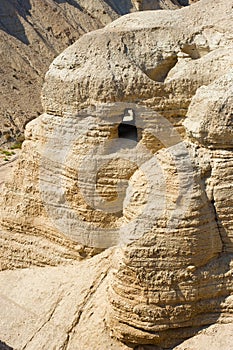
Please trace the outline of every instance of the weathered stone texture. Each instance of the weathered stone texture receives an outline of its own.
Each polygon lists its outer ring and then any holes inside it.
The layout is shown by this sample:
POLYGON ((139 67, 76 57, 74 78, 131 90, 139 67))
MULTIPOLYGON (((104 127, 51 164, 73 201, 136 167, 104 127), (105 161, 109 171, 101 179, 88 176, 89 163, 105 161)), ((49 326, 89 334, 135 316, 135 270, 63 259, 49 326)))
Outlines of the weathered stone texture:
MULTIPOLYGON (((164 348, 172 347, 192 336, 202 327, 215 323, 232 323, 232 271, 233 234, 232 189, 233 174, 232 141, 232 15, 232 1, 202 0, 195 5, 175 11, 143 12, 131 14, 118 19, 103 29, 85 35, 55 59, 47 73, 43 93, 44 114, 28 124, 22 153, 17 166, 13 182, 6 185, 1 201, 1 224, 3 229, 1 263, 3 269, 41 265, 67 264, 71 260, 93 254, 118 243, 127 243, 120 248, 113 248, 93 260, 98 266, 100 257, 105 255, 108 276, 100 290, 104 297, 104 332, 110 332, 120 347, 152 345, 164 348), (114 140, 119 140, 117 130, 127 108, 134 111, 137 122, 143 121, 138 143, 127 152, 121 152, 112 160, 110 151, 114 140), (117 210, 107 211, 117 199, 117 189, 121 187, 117 210), (92 187, 96 173, 96 188, 92 187), (11 253, 15 248, 18 259, 11 253), (140 164, 142 154, 145 161, 140 164), (30 241, 34 246, 29 249, 30 241)), ((72 348, 71 338, 79 342, 79 335, 68 332, 67 342, 61 349, 72 348)), ((50 333, 45 329, 33 338, 32 346, 50 333)), ((88 302, 87 312, 92 312, 93 304, 88 302)), ((86 313, 85 323, 90 321, 86 313)))

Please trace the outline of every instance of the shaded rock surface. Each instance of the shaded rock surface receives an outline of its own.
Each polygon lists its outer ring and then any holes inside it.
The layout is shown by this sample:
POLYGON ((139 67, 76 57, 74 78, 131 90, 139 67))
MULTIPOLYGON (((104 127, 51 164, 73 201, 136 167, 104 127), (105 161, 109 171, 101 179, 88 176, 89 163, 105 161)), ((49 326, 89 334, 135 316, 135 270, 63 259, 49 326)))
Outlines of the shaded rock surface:
MULTIPOLYGON (((232 83, 232 2, 204 0, 192 6, 175 11, 153 11, 134 13, 118 19, 104 28, 85 35, 55 59, 46 76, 42 98, 44 113, 26 126, 26 137, 13 180, 5 186, 1 202, 1 270, 35 266, 25 270, 1 272, 2 293, 21 306, 31 304, 30 293, 25 296, 18 292, 35 271, 35 285, 40 284, 40 291, 32 289, 32 295, 43 299, 45 285, 47 291, 53 290, 54 304, 46 297, 42 317, 33 322, 30 316, 26 316, 28 327, 14 319, 5 311, 1 326, 6 344, 21 349, 33 349, 40 345, 49 348, 73 349, 78 343, 81 349, 95 348, 108 349, 160 349, 192 347, 192 340, 179 344, 192 336, 195 346, 199 341, 204 350, 210 347, 209 335, 222 330, 228 334, 232 332, 233 304, 232 300, 233 244, 232 219, 232 106, 231 99, 232 83), (119 139, 119 125, 133 117, 139 125, 136 144, 121 152, 111 143, 119 139), (21 276, 15 288, 6 289, 8 277, 14 281, 17 275, 21 276), (120 248, 111 248, 85 261, 77 261, 120 243, 120 248), (22 335, 16 338, 10 329, 22 328, 22 335), (210 328, 195 336, 202 328, 215 323, 215 328, 210 328), (117 205, 113 211, 106 211, 115 201, 117 205), (77 281, 72 276, 81 273, 77 281), (150 157, 144 155, 143 146, 150 157)), ((229 342, 224 338, 216 340, 216 345, 228 349, 229 342)))

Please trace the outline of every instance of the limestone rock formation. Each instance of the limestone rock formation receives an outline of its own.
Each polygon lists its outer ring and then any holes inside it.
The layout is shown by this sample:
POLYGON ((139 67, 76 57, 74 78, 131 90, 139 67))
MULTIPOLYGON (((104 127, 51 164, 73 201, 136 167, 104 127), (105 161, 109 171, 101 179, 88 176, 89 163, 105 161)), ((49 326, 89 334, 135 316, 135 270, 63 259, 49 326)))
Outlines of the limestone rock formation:
POLYGON ((232 348, 232 335, 233 333, 232 324, 217 324, 219 325, 210 326, 205 330, 198 333, 195 337, 191 338, 175 348, 174 350, 186 350, 193 349, 204 350, 208 349, 217 350, 221 349, 226 350, 232 348))
POLYGON ((197 92, 189 107, 188 116, 184 123, 188 132, 189 138, 195 142, 196 140, 202 146, 210 148, 231 150, 233 146, 232 111, 233 88, 232 83, 233 74, 232 72, 225 76, 219 79, 210 85, 201 87, 197 92))
MULTIPOLYGON (((33 326, 28 329, 18 323, 23 335, 15 340, 7 325, 14 321, 2 321, 3 342, 20 349, 34 349, 39 344, 45 348, 73 349, 79 343, 81 350, 95 347, 104 349, 106 339, 109 349, 146 348, 162 349, 173 348, 186 339, 195 335, 202 327, 217 323, 232 324, 233 316, 232 294, 233 290, 232 174, 232 51, 232 1, 202 0, 193 6, 174 11, 154 11, 134 13, 118 19, 104 28, 85 35, 55 59, 46 75, 42 98, 44 113, 26 126, 26 138, 13 181, 5 186, 1 202, 1 270, 26 267, 66 264, 68 266, 46 267, 44 275, 69 273, 73 276, 77 267, 82 274, 91 271, 90 282, 80 282, 78 297, 74 295, 75 279, 62 275, 62 295, 55 293, 53 306, 46 300, 42 318, 35 324, 28 315, 27 322, 33 326), (121 242, 121 247, 113 247, 85 262, 75 262, 75 268, 70 267, 71 262, 94 254, 121 242), (91 336, 87 326, 94 318, 93 329, 99 328, 103 340, 101 344, 100 335, 91 336), (125 125, 130 126, 130 141, 121 137, 125 125), (77 306, 66 309, 63 305, 71 305, 72 299, 77 306), (60 322, 65 313, 68 317, 65 325, 60 322), (101 300, 102 309, 96 306, 97 300, 101 300), (67 294, 66 283, 72 290, 67 294), (102 280, 100 270, 106 275, 102 280)), ((2 271, 4 285, 8 277, 14 279, 17 272, 2 271)), ((17 289, 24 285, 29 269, 20 280, 17 289)), ((30 306, 30 296, 20 299, 20 307, 25 301, 30 306)), ((21 296, 12 290, 12 298, 15 303, 21 296)), ((43 298, 44 290, 39 290, 38 297, 43 298)), ((52 276, 45 281, 54 281, 52 276)))
POLYGON ((210 83, 228 71, 232 67, 231 29, 226 25, 226 21, 231 21, 231 11, 229 3, 224 6, 224 14, 219 3, 209 10, 207 3, 202 2, 202 7, 195 6, 177 11, 169 12, 169 22, 167 19, 168 13, 164 11, 159 13, 155 12, 143 12, 127 15, 115 21, 104 29, 84 36, 77 42, 56 58, 46 76, 42 99, 45 112, 62 115, 66 113, 76 113, 77 109, 90 105, 96 101, 105 102, 125 101, 130 102, 142 102, 146 100, 147 104, 167 117, 173 118, 175 124, 181 124, 181 119, 185 114, 191 99, 198 87, 210 83), (211 26, 210 23, 218 19, 218 27, 211 26), (192 21, 192 17, 197 18, 192 27, 188 25, 192 21), (211 11, 207 19, 203 13, 211 11), (173 25, 179 21, 179 29, 173 25))
MULTIPOLYGON (((55 56, 85 33, 102 27, 120 16, 138 9, 136 1, 73 0, 62 1, 38 0, 2 0, 0 6, 0 41, 1 45, 0 58, 1 62, 0 103, 0 119, 1 123, 0 134, 0 143, 5 142, 20 135, 24 129, 26 122, 38 116, 42 111, 40 100, 40 94, 45 73, 55 56)), ((140 6, 144 9, 174 9, 179 8, 178 2, 171 0, 162 1, 158 0, 143 0, 140 6)))
POLYGON ((229 73, 207 86, 203 86, 198 90, 191 103, 187 114, 187 118, 184 123, 187 131, 188 138, 194 142, 197 153, 201 155, 197 158, 203 157, 204 152, 208 155, 205 161, 205 170, 210 166, 203 176, 208 196, 215 208, 216 218, 223 242, 225 246, 225 250, 232 253, 233 249, 233 230, 233 214, 232 210, 233 204, 233 187, 232 189, 233 175, 232 169, 233 159, 232 149, 233 131, 232 119, 233 109, 232 99, 233 93, 233 73, 232 69, 229 73))
MULTIPOLYGON (((7 345, 6 349, 18 349, 33 350, 38 348, 42 350, 59 349, 67 349, 72 350, 77 348, 81 350, 97 349, 106 350, 128 350, 133 349, 112 337, 106 324, 107 308, 106 300, 107 296, 106 290, 111 279, 111 268, 114 260, 118 258, 117 254, 109 250, 89 260, 79 263, 75 262, 65 267, 37 267, 18 270, 0 272, 0 288, 1 316, 0 323, 1 335, 0 348, 4 349, 3 344, 7 345)), ((216 350, 230 350, 233 329, 232 324, 218 324, 205 329, 196 336, 186 341, 173 350, 195 349, 206 350, 210 348, 216 350)), ((154 347, 141 345, 134 348, 138 350, 158 350, 154 347)), ((229 299, 228 304, 233 303, 229 299)))

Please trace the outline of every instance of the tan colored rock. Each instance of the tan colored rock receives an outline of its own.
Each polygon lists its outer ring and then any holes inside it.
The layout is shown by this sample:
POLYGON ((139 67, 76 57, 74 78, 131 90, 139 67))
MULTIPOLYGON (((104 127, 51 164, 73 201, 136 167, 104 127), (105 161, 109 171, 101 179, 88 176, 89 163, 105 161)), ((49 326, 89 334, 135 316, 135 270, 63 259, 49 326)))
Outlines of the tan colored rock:
POLYGON ((186 341, 180 345, 174 348, 174 350, 191 350, 195 349, 202 350, 207 350, 211 348, 213 350, 220 350, 218 349, 226 350, 231 349, 232 345, 233 328, 231 324, 220 324, 218 325, 211 326, 197 334, 196 336, 186 341))
MULTIPOLYGON (((94 349, 128 350, 133 349, 111 337, 106 322, 108 311, 106 302, 108 286, 112 277, 112 269, 116 261, 120 258, 119 251, 110 250, 82 263, 73 262, 64 267, 37 267, 11 271, 0 272, 0 290, 1 314, 0 325, 1 335, 0 346, 4 349, 3 344, 14 349, 24 349, 29 350, 37 348, 42 349, 67 349, 72 350, 77 348, 81 350, 94 349)), ((174 349, 175 350, 195 349, 206 350, 211 346, 216 349, 230 350, 232 335, 232 324, 218 324, 206 328, 174 349)), ((137 350, 153 350, 158 348, 141 344, 136 347, 137 350)), ((225 309, 229 311, 233 301, 229 298, 225 303, 225 309)))
MULTIPOLYGON (((171 167, 171 163, 166 154, 159 152, 158 157, 164 162, 162 171, 167 171, 166 177, 171 187, 167 183, 166 194, 168 200, 167 209, 163 215, 151 222, 151 227, 143 237, 125 249, 123 257, 110 289, 110 301, 112 306, 110 316, 110 324, 116 337, 125 342, 155 344, 164 347, 168 347, 180 342, 185 338, 193 335, 200 327, 217 321, 216 315, 221 313, 222 302, 223 298, 232 292, 232 268, 228 267, 231 257, 221 256, 222 246, 219 229, 216 223, 214 211, 203 190, 201 183, 197 184, 195 179, 187 211, 179 212, 177 219, 174 214, 174 207, 168 205, 174 203, 181 183, 174 184, 175 167, 171 167), (171 215, 173 225, 169 227, 168 220, 171 215)), ((146 216, 144 222, 137 225, 141 228, 147 226, 146 216)), ((190 195, 188 188, 186 196, 190 195)), ((189 176, 186 168, 185 175, 189 176)))
POLYGON ((232 210, 233 204, 232 200, 233 196, 232 187, 233 175, 232 166, 233 162, 232 153, 233 128, 232 113, 233 77, 232 71, 208 86, 204 86, 198 89, 189 107, 187 118, 184 123, 188 137, 200 147, 207 147, 212 150, 209 151, 210 157, 209 161, 210 167, 208 173, 204 175, 207 191, 210 200, 214 205, 216 213, 216 219, 218 223, 219 229, 227 251, 232 252, 233 246, 233 224, 232 220, 233 216, 232 210))
POLYGON ((233 85, 232 81, 233 79, 233 71, 227 75, 216 81, 210 85, 201 87, 197 92, 191 103, 187 114, 187 118, 184 123, 188 135, 192 140, 196 141, 201 145, 207 147, 221 149, 231 149, 233 146, 233 126, 232 115, 233 111, 232 107, 233 85))
MULTIPOLYGON (((112 277, 112 268, 116 267, 116 263, 120 258, 120 251, 114 249, 103 253, 91 259, 81 263, 73 262, 65 267, 40 267, 10 271, 0 272, 0 295, 2 314, 0 322, 1 336, 1 341, 14 349, 50 349, 54 348, 73 349, 78 345, 80 350, 85 350, 91 348, 125 350, 130 348, 111 337, 106 322, 108 311, 106 302, 107 294, 107 289, 112 277)), ((219 324, 206 329, 176 348, 184 350, 188 345, 191 349, 200 346, 200 350, 206 350, 214 342, 213 346, 222 345, 224 350, 228 350, 231 343, 232 326, 219 324)), ((229 297, 224 303, 227 313, 233 305, 229 297)), ((142 344, 139 349, 148 350, 142 344)))
POLYGON ((64 267, 35 268, 0 272, 0 291, 1 313, 0 327, 1 331, 1 341, 14 349, 25 349, 29 350, 40 349, 78 349, 82 350, 93 349, 104 349, 125 350, 130 348, 111 338, 105 323, 106 313, 106 291, 110 275, 108 273, 113 254, 109 251, 90 260, 80 263, 74 262, 64 267))
MULTIPOLYGON (((176 11, 142 12, 124 16, 99 31, 87 34, 56 58, 47 74, 43 92, 44 114, 27 125, 26 138, 13 181, 5 186, 1 203, 2 249, 1 259, 2 269, 22 268, 31 265, 48 265, 69 264, 71 260, 94 254, 104 248, 121 243, 122 247, 113 250, 116 256, 108 251, 88 261, 77 264, 87 274, 88 267, 97 276, 105 270, 100 257, 106 256, 104 263, 111 271, 90 305, 81 290, 75 302, 87 311, 83 324, 78 322, 77 331, 71 337, 70 350, 80 342, 85 348, 103 348, 99 336, 94 335, 99 343, 93 346, 94 339, 85 328, 91 318, 97 300, 101 300, 103 307, 100 311, 106 325, 94 321, 94 329, 98 328, 102 337, 108 342, 110 331, 114 340, 111 346, 121 348, 118 342, 141 349, 147 346, 163 348, 173 347, 197 333, 202 327, 215 323, 232 323, 232 201, 230 196, 232 188, 232 165, 231 130, 227 128, 230 120, 229 71, 232 65, 232 2, 204 0, 190 7, 176 11), (119 138, 119 125, 132 119, 136 121, 137 143, 133 145, 119 138), (183 124, 188 110, 188 115, 185 124, 188 136, 182 143, 181 135, 186 138, 183 124), (200 117, 196 121, 195 109, 200 117), (34 247, 27 248, 31 241, 34 247), (200 96, 203 90, 205 99, 200 96)), ((49 342, 53 347, 56 336, 58 345, 66 349, 67 331, 54 329, 50 322, 57 311, 52 308, 48 318, 43 314, 39 332, 33 329, 30 335, 32 341, 24 344, 30 349, 49 342)), ((61 308, 62 320, 67 311, 69 320, 73 313, 61 308)), ((13 336, 10 332, 2 341, 9 343, 13 336)), ((53 271, 62 271, 70 267, 56 267, 53 271)), ((9 331, 3 319, 4 333, 9 331)), ((25 340, 21 336, 19 349, 25 340)), ((93 289, 88 283, 87 289, 93 289)))
POLYGON ((102 30, 84 36, 76 43, 70 47, 55 60, 46 76, 42 101, 46 112, 62 115, 66 113, 76 113, 79 108, 93 104, 97 101, 111 101, 146 102, 156 110, 173 119, 173 123, 179 124, 181 118, 185 115, 192 96, 198 87, 211 82, 227 72, 232 66, 231 32, 225 21, 232 21, 229 3, 223 5, 224 9, 217 4, 207 11, 205 1, 202 5, 203 10, 199 14, 199 6, 185 8, 179 11, 169 12, 169 22, 167 18, 167 12, 142 12, 124 16, 102 30), (209 28, 208 21, 213 19, 217 16, 218 28, 209 28), (179 57, 182 52, 187 54, 189 58, 185 59, 179 57), (188 26, 193 17, 197 19, 193 26, 188 26), (203 14, 211 11, 208 18, 203 14), (175 22, 179 23, 179 27, 174 26, 175 22), (210 67, 207 71, 206 66, 210 67))
MULTIPOLYGON (((33 0, 20 2, 2 0, 0 6, 0 38, 1 48, 0 52, 1 74, 0 118, 1 122, 0 135, 0 143, 10 141, 12 137, 17 138, 23 132, 26 123, 39 115, 42 111, 40 99, 40 95, 45 73, 55 56, 78 39, 82 34, 100 28, 122 15, 137 10, 133 1, 120 1, 84 0, 65 1, 33 0)), ((152 1, 144 0, 142 4, 144 9, 160 9, 169 8, 174 9, 179 8, 179 4, 171 0, 162 1, 158 0, 152 1)))
MULTIPOLYGON (((232 53, 230 45, 231 27, 221 32, 219 28, 225 28, 226 21, 232 21, 229 3, 210 5, 204 1, 204 12, 197 6, 170 12, 142 12, 123 17, 101 30, 85 35, 76 43, 70 47, 55 60, 46 76, 43 97, 43 102, 46 113, 28 125, 22 156, 13 183, 9 185, 2 203, 4 209, 2 224, 7 228, 28 232, 32 230, 44 236, 46 229, 51 233, 46 237, 55 236, 59 246, 64 231, 57 228, 51 215, 44 206, 45 199, 41 195, 40 180, 44 172, 48 178, 43 181, 50 183, 51 188, 41 192, 59 201, 55 218, 61 218, 66 211, 66 218, 73 211, 72 226, 75 237, 86 245, 96 246, 96 240, 92 242, 92 236, 87 235, 84 227, 83 234, 77 216, 78 212, 84 221, 97 224, 104 228, 114 226, 114 228, 121 226, 125 219, 115 215, 106 215, 89 209, 80 195, 77 186, 77 166, 85 155, 95 146, 106 140, 116 137, 118 125, 123 109, 118 114, 116 101, 123 101, 127 105, 131 100, 150 106, 172 122, 177 129, 183 131, 181 124, 192 97, 199 86, 208 84, 226 72, 232 64, 232 53), (76 116, 82 107, 93 105, 97 105, 97 109, 85 110, 84 116, 92 115, 88 123, 83 120, 84 133, 79 140, 72 138, 81 129, 81 118, 76 116), (55 190, 59 192, 59 176, 64 177, 65 194, 72 209, 67 211, 65 201, 55 194, 55 190), (103 121, 104 113, 111 114, 111 109, 115 118, 114 125, 107 125, 105 129, 99 126, 103 121), (62 164, 57 177, 48 173, 56 174, 55 170, 61 159, 60 154, 67 158, 67 170, 62 164), (192 17, 197 19, 193 26, 186 28, 192 17), (217 24, 217 28, 208 26, 211 21, 217 24), (178 31, 174 25, 175 21, 181 24, 178 31), (13 203, 17 203, 17 209, 13 203), (207 64, 210 69, 206 70, 207 64), (204 15, 208 12, 209 16, 204 15)), ((122 170, 115 165, 113 172, 117 171, 118 177, 122 170)), ((112 186, 116 186, 116 180, 111 180, 112 186)), ((96 230, 90 229, 93 234, 96 230)), ((148 134, 144 129, 144 135, 148 134)))

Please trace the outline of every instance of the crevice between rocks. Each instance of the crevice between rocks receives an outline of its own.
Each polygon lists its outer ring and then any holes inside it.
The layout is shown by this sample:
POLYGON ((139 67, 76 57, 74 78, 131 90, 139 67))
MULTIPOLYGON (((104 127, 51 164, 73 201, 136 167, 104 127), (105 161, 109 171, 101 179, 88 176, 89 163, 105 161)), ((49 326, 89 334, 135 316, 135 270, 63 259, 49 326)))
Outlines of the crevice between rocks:
POLYGON ((60 295, 58 299, 55 302, 49 313, 48 317, 47 318, 43 323, 37 330, 29 340, 22 348, 21 350, 25 350, 27 348, 28 344, 32 342, 36 335, 40 333, 40 331, 44 328, 46 324, 48 324, 54 314, 57 307, 61 301, 62 299, 62 295, 60 295))
POLYGON ((86 295, 81 305, 79 305, 79 309, 77 311, 73 321, 67 332, 67 336, 62 346, 61 345, 61 350, 67 350, 71 336, 72 333, 75 328, 79 323, 85 307, 92 297, 108 275, 109 269, 106 269, 108 270, 104 273, 100 275, 102 276, 96 278, 96 279, 90 287, 90 289, 86 295))

